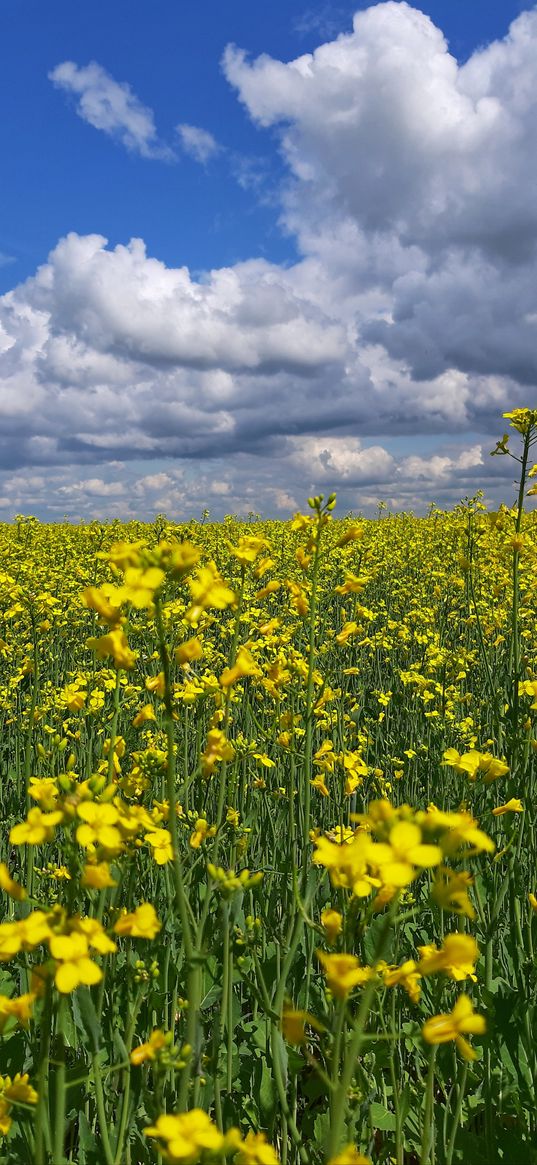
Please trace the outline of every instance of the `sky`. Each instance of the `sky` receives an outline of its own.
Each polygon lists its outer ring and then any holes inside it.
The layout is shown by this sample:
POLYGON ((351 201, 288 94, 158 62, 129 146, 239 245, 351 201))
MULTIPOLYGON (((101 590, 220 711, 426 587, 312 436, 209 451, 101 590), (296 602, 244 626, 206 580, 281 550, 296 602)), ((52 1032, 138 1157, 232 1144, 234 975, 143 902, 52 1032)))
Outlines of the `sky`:
POLYGON ((177 520, 229 513, 287 517, 312 493, 338 491, 339 511, 373 513, 381 499, 394 509, 425 513, 432 500, 446 508, 481 488, 489 505, 513 501, 512 462, 488 456, 504 429, 503 410, 537 403, 537 7, 514 0, 424 0, 423 4, 347 2, 219 0, 77 0, 3 0, 0 56, 4 93, 0 143, 0 521, 22 511, 46 520, 149 517, 160 511, 177 520))

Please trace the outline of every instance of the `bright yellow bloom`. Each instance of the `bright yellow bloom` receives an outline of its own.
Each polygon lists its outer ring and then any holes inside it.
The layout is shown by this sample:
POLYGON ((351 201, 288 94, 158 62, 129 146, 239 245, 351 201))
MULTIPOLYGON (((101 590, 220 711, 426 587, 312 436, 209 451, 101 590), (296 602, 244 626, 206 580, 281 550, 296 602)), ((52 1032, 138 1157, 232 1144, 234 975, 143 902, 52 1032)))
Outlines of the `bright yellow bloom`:
POLYGON ((349 1145, 335 1156, 328 1161, 327 1165, 371 1165, 371 1159, 361 1154, 353 1145, 349 1145))
POLYGON ((313 1027, 317 1031, 321 1031, 322 1027, 314 1017, 306 1011, 285 1007, 282 1014, 282 1032, 285 1039, 289 1044, 296 1045, 301 1045, 307 1042, 305 1030, 306 1025, 313 1027))
POLYGON ((321 914, 321 923, 323 927, 327 941, 330 945, 334 945, 337 937, 342 931, 343 921, 343 917, 337 910, 330 908, 326 908, 321 914))
POLYGON ((397 985, 401 985, 407 993, 412 1002, 418 1002, 421 994, 421 986, 420 982, 421 976, 417 963, 413 960, 407 960, 397 967, 378 967, 383 979, 384 985, 388 987, 393 987, 397 985))
POLYGON ((400 821, 390 830, 388 843, 375 844, 372 860, 379 869, 384 883, 397 887, 407 886, 417 875, 417 868, 433 867, 441 863, 442 853, 437 845, 423 844, 421 830, 417 825, 410 822, 400 821))
POLYGON ((35 910, 24 919, 14 922, 5 922, 0 925, 0 961, 7 961, 21 951, 32 950, 49 938, 50 933, 49 918, 43 911, 35 910))
POLYGON ((28 1083, 29 1079, 28 1074, 23 1074, 17 1073, 12 1080, 9 1076, 4 1077, 0 1077, 0 1095, 11 1103, 37 1104, 38 1095, 34 1088, 28 1083))
POLYGON ((216 833, 216 827, 210 827, 206 819, 204 818, 198 818, 195 823, 194 831, 191 835, 189 845, 194 849, 200 848, 200 846, 207 837, 213 837, 216 833))
POLYGON ((120 617, 120 601, 114 606, 111 600, 111 594, 115 598, 118 592, 116 587, 105 584, 103 588, 90 587, 86 588, 82 595, 82 602, 88 608, 96 611, 102 620, 112 626, 117 625, 120 617))
POLYGON ((83 707, 87 698, 87 693, 79 688, 74 684, 69 684, 64 687, 60 698, 70 712, 80 711, 83 707))
POLYGON ((77 813, 84 823, 78 826, 76 833, 76 839, 81 846, 88 848, 92 846, 99 845, 108 850, 115 851, 121 848, 122 841, 121 834, 117 826, 119 819, 118 810, 112 805, 108 803, 86 801, 77 806, 77 813))
POLYGON ((465 915, 472 920, 477 916, 468 894, 469 887, 473 884, 473 877, 466 871, 453 871, 449 867, 441 866, 436 872, 431 894, 432 898, 442 909, 465 915))
POLYGON ((148 1041, 140 1045, 133 1050, 130 1055, 130 1060, 133 1065, 140 1065, 148 1060, 155 1060, 162 1049, 169 1043, 169 1039, 168 1035, 158 1028, 152 1032, 148 1041))
POLYGON ((520 800, 512 797, 508 802, 493 809, 492 813, 495 817, 509 813, 520 813, 524 811, 524 808, 520 800))
POLYGON ((144 1129, 146 1135, 157 1138, 160 1143, 160 1149, 165 1159, 173 1165, 196 1165, 204 1153, 221 1154, 239 1148, 241 1140, 238 1130, 232 1129, 225 1135, 221 1133, 206 1112, 198 1108, 178 1115, 160 1115, 155 1124, 144 1129))
POLYGON ((129 647, 124 631, 121 627, 117 626, 106 634, 98 638, 92 637, 86 641, 86 646, 95 651, 99 658, 104 658, 108 656, 112 656, 115 668, 130 670, 134 665, 137 656, 129 647))
POLYGON ((27 896, 27 890, 12 878, 10 874, 7 866, 4 862, 0 862, 0 888, 12 898, 18 901, 24 900, 27 896))
POLYGON ((63 994, 69 994, 80 985, 93 985, 102 979, 102 970, 89 958, 89 946, 88 941, 84 934, 74 932, 70 935, 53 935, 50 939, 49 943, 51 955, 57 960, 58 964, 55 975, 55 983, 58 990, 63 994))
POLYGON ((528 895, 528 900, 533 911, 537 914, 537 898, 531 891, 528 895))
POLYGON ((182 665, 200 659, 203 655, 203 647, 201 641, 196 636, 186 641, 175 649, 174 655, 177 662, 182 665))
POLYGON ((352 541, 361 541, 364 536, 364 527, 357 524, 352 524, 337 541, 336 546, 341 547, 346 546, 352 541))
POLYGON ((85 865, 81 881, 81 884, 87 888, 99 890, 117 885, 111 874, 109 864, 105 861, 96 863, 89 863, 85 865))
POLYGON ((218 572, 214 563, 210 563, 207 567, 201 568, 195 578, 188 580, 188 583, 193 601, 185 616, 189 623, 194 624, 198 622, 205 609, 213 607, 221 611, 235 601, 235 593, 224 582, 218 572))
POLYGON ((12 1104, 19 1102, 26 1104, 37 1104, 38 1094, 28 1082, 29 1078, 27 1074, 23 1075, 18 1074, 11 1080, 10 1076, 0 1077, 0 1135, 7 1136, 12 1124, 11 1110, 12 1104))
POLYGON ((373 846, 370 836, 362 831, 355 834, 349 831, 350 837, 341 843, 334 842, 327 837, 316 838, 316 849, 313 856, 313 861, 329 870, 332 884, 337 887, 343 886, 349 888, 358 897, 366 897, 371 894, 373 888, 378 888, 381 884, 380 880, 371 876, 368 872, 373 846))
POLYGON ((150 676, 146 677, 145 684, 146 690, 155 693, 159 698, 163 698, 165 691, 165 677, 162 671, 155 676, 150 676))
POLYGON ((451 1013, 438 1015, 426 1021, 422 1031, 423 1038, 430 1044, 440 1044, 454 1040, 464 1058, 468 1060, 476 1060, 476 1054, 474 1050, 464 1037, 463 1033, 483 1034, 486 1030, 486 1022, 484 1017, 474 1013, 473 1007, 469 997, 463 994, 458 999, 451 1013))
POLYGON ((59 788, 56 780, 52 778, 38 778, 32 777, 29 782, 28 791, 30 797, 37 802, 47 811, 51 811, 55 809, 58 798, 60 794, 59 788))
POLYGON ((332 954, 317 950, 317 954, 326 975, 328 986, 333 995, 340 999, 344 999, 356 986, 365 984, 374 974, 371 968, 363 967, 356 956, 349 954, 332 954))
POLYGON ((124 576, 124 583, 120 590, 123 600, 128 602, 137 609, 151 608, 153 604, 154 594, 161 586, 165 577, 164 571, 157 567, 150 567, 146 569, 135 566, 130 566, 125 569, 124 576))
POLYGON ((468 977, 475 981, 475 964, 479 956, 479 950, 476 940, 472 936, 456 932, 445 937, 442 946, 438 951, 434 945, 422 946, 418 948, 421 957, 418 966, 419 973, 424 976, 441 971, 445 972, 451 979, 458 981, 463 980, 468 977))
POLYGON ((511 427, 517 430, 520 434, 525 435, 533 426, 537 425, 537 410, 532 410, 528 408, 518 408, 508 412, 502 413, 503 417, 510 420, 511 427))
POLYGON ((0 1035, 2 1034, 7 1022, 10 1018, 14 1017, 20 1025, 26 1027, 32 1015, 33 1005, 37 996, 32 992, 17 997, 11 998, 0 993, 0 1035))
POLYGON ((161 828, 153 831, 145 835, 144 840, 151 848, 153 858, 158 865, 163 865, 173 860, 173 849, 171 833, 167 829, 161 828))
POLYGON ((222 673, 219 681, 221 686, 225 688, 229 687, 235 683, 240 679, 252 675, 259 675, 261 671, 250 653, 246 648, 241 647, 237 654, 235 662, 231 667, 226 667, 222 673))
POLYGON ((101 923, 95 918, 83 918, 77 917, 70 919, 71 931, 83 934, 87 941, 89 946, 102 954, 114 953, 117 949, 116 943, 107 935, 101 923))
POLYGON ((269 1143, 266 1139, 264 1133, 249 1131, 239 1150, 238 1156, 235 1159, 235 1165, 279 1165, 279 1159, 274 1148, 269 1143))
POLYGON ((139 727, 149 721, 155 721, 156 718, 153 706, 150 704, 145 704, 140 710, 134 718, 132 722, 134 727, 139 727))
POLYGON ((36 845, 53 839, 55 827, 63 818, 63 814, 60 810, 45 814, 37 807, 29 809, 26 821, 16 825, 11 829, 9 837, 10 842, 15 845, 28 844, 36 845))
POLYGON ((264 538, 252 536, 241 536, 237 546, 227 543, 229 551, 239 562, 243 566, 253 563, 260 552, 264 549, 270 549, 270 543, 264 538))
POLYGON ((161 924, 157 916, 153 905, 149 903, 143 903, 130 913, 126 912, 119 917, 114 926, 114 933, 123 936, 127 935, 147 939, 154 939, 161 928, 161 924))
POLYGON ((233 759, 235 752, 232 744, 228 741, 224 732, 217 728, 209 729, 207 736, 207 743, 201 759, 202 770, 204 777, 210 777, 217 763, 233 759))

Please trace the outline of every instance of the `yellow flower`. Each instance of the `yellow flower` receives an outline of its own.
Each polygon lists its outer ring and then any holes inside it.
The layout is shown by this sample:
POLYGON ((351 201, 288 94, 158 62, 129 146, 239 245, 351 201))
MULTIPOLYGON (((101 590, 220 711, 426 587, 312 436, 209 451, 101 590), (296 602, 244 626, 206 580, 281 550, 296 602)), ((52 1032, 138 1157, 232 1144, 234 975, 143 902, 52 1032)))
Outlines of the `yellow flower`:
POLYGON ((13 1103, 36 1104, 38 1099, 38 1095, 34 1088, 28 1083, 29 1079, 28 1074, 23 1074, 17 1073, 13 1079, 8 1076, 4 1077, 0 1077, 0 1093, 8 1102, 13 1103))
POLYGON ((95 610, 103 621, 107 623, 111 626, 117 625, 120 617, 120 602, 115 607, 111 600, 111 594, 116 595, 117 591, 114 586, 105 585, 103 588, 89 587, 85 589, 82 595, 82 601, 85 606, 91 610, 95 610))
POLYGON ((328 986, 333 995, 340 999, 344 999, 356 986, 365 984, 375 974, 370 968, 361 966, 358 958, 350 954, 331 954, 318 950, 317 954, 326 975, 328 986))
POLYGON ((29 810, 26 821, 16 825, 11 829, 9 837, 10 842, 15 845, 28 844, 36 845, 53 839, 55 827, 63 818, 63 814, 60 810, 45 814, 37 807, 29 810))
POLYGON ((353 1145, 348 1145, 342 1152, 331 1158, 326 1165, 371 1165, 371 1159, 361 1154, 353 1145))
POLYGON ((525 435, 531 428, 537 424, 537 410, 531 410, 528 408, 518 408, 508 412, 502 413, 503 417, 510 420, 511 427, 517 430, 520 434, 525 435))
POLYGON ((115 667, 129 670, 134 666, 136 655, 129 647, 124 631, 121 627, 117 626, 106 634, 98 638, 92 637, 86 641, 86 646, 95 651, 99 658, 104 658, 108 656, 112 656, 115 667))
POLYGON ((472 936, 456 932, 445 937, 442 946, 438 951, 434 945, 422 946, 418 948, 421 957, 418 966, 419 973, 424 976, 441 971, 445 972, 451 979, 458 981, 463 980, 468 977, 475 981, 475 964, 479 956, 479 950, 476 940, 472 936))
POLYGON ((321 1031, 322 1027, 314 1017, 306 1011, 285 1007, 282 1014, 282 1032, 285 1039, 289 1044, 296 1045, 301 1045, 307 1042, 305 1031, 306 1024, 312 1027, 317 1031, 321 1031))
POLYGON ((252 536, 241 536, 237 546, 227 543, 229 551, 239 562, 243 566, 253 563, 260 552, 265 549, 270 549, 270 543, 264 538, 252 536))
POLYGON ((13 879, 12 879, 7 866, 4 862, 0 862, 0 888, 12 898, 18 901, 24 900, 27 896, 26 889, 13 879))
POLYGON ((77 813, 84 823, 78 826, 76 833, 76 838, 79 844, 86 848, 96 845, 100 845, 105 849, 113 851, 120 849, 122 842, 121 834, 117 826, 119 819, 119 813, 113 805, 106 803, 87 801, 77 806, 77 813))
POLYGON ((117 885, 110 872, 110 868, 108 863, 104 861, 97 863, 89 863, 85 865, 82 876, 81 883, 85 887, 99 890, 117 885))
POLYGON ((491 813, 495 816, 499 816, 508 813, 520 813, 524 811, 524 808, 521 801, 515 798, 511 798, 508 802, 493 809, 491 813))
POLYGON ((86 918, 76 917, 70 920, 72 931, 83 934, 87 941, 90 948, 97 950, 101 954, 105 954, 114 953, 117 949, 116 943, 109 938, 100 922, 94 918, 86 918))
POLYGON ((148 1060, 155 1060, 160 1052, 169 1042, 169 1036, 160 1029, 157 1029, 152 1032, 148 1041, 140 1045, 133 1050, 130 1055, 130 1060, 133 1065, 140 1065, 148 1060))
POLYGON ((0 961, 8 961, 21 951, 30 950, 48 939, 50 932, 48 917, 43 911, 34 911, 25 918, 17 922, 5 922, 0 925, 0 961))
POLYGON ((29 782, 28 791, 30 797, 37 802, 47 811, 51 811, 55 809, 58 798, 60 794, 57 782, 54 778, 38 778, 32 777, 29 782))
POLYGON ((14 1017, 20 1025, 26 1027, 32 1015, 33 1005, 37 996, 33 993, 27 993, 20 996, 13 998, 8 997, 4 995, 0 995, 0 1034, 2 1034, 5 1026, 10 1017, 14 1017))
POLYGON ((150 704, 145 704, 140 710, 134 718, 132 722, 134 727, 139 727, 143 724, 149 721, 155 721, 156 718, 153 706, 150 704))
POLYGON ((274 1148, 269 1143, 266 1139, 264 1133, 249 1131, 239 1150, 238 1156, 235 1159, 236 1165, 279 1165, 279 1159, 274 1148))
POLYGON ((80 711, 86 702, 87 696, 86 692, 82 691, 74 684, 67 684, 64 688, 61 694, 62 701, 70 712, 80 711))
POLYGON ((154 693, 161 698, 163 698, 165 691, 165 679, 164 672, 160 672, 155 676, 146 677, 145 684, 146 690, 154 693))
POLYGON ((125 600, 137 609, 152 608, 155 591, 161 587, 165 577, 164 571, 157 567, 150 567, 146 569, 136 566, 128 566, 124 572, 124 585, 119 589, 125 600))
POLYGON ((185 616, 188 622, 192 624, 197 623, 206 608, 214 608, 222 610, 235 601, 235 594, 224 582, 218 572, 214 563, 210 563, 207 567, 201 568, 196 577, 187 581, 193 601, 185 616))
POLYGON ((330 793, 325 781, 323 774, 319 773, 316 777, 310 780, 311 786, 316 789, 325 797, 329 797, 330 793))
POLYGON ((386 884, 397 887, 407 886, 416 876, 416 867, 423 868, 438 865, 442 858, 442 852, 437 845, 423 844, 421 829, 411 822, 400 821, 390 829, 389 842, 375 844, 371 860, 379 868, 383 880, 386 884))
POLYGON ((337 910, 330 908, 326 908, 321 914, 321 923, 323 927, 327 941, 330 945, 334 945, 337 937, 342 932, 343 919, 342 915, 337 910))
POLYGON ((202 770, 204 777, 210 777, 217 763, 233 759, 235 752, 233 745, 228 741, 224 732, 217 728, 209 729, 207 736, 207 743, 201 759, 202 770))
POLYGON ((127 935, 147 939, 154 939, 161 928, 161 924, 157 917, 154 907, 149 903, 142 903, 133 912, 121 914, 114 926, 114 933, 123 936, 127 935))
POLYGON ((158 865, 163 865, 173 860, 173 849, 171 833, 167 829, 161 828, 146 834, 143 840, 152 848, 152 857, 158 865))
POLYGON ((426 1021, 422 1031, 424 1039, 431 1044, 440 1044, 454 1040, 464 1058, 468 1060, 476 1060, 476 1053, 462 1033, 483 1034, 486 1030, 486 1022, 484 1017, 474 1013, 472 1003, 468 996, 463 994, 458 999, 451 1013, 438 1015, 426 1021))
POLYGON ((230 667, 226 667, 222 673, 219 681, 221 686, 225 688, 229 687, 242 678, 251 675, 259 675, 260 671, 251 654, 246 648, 242 647, 238 651, 235 663, 230 667))
POLYGON ((221 1133, 206 1112, 198 1108, 178 1115, 160 1115, 155 1124, 144 1129, 144 1134, 159 1139, 161 1151, 167 1161, 174 1165, 196 1165, 200 1160, 203 1153, 222 1154, 240 1146, 241 1140, 238 1130, 232 1129, 225 1135, 221 1133))
POLYGON ((453 871, 449 867, 441 866, 436 872, 431 894, 432 898, 442 909, 465 915, 472 920, 477 916, 468 894, 469 887, 473 884, 473 877, 466 871, 453 871))
POLYGON ((537 914, 537 898, 531 891, 528 895, 528 900, 533 911, 537 914))
POLYGON ((206 837, 214 836, 216 832, 216 827, 209 827, 207 820, 204 818, 198 818, 195 823, 194 831, 191 835, 189 845, 195 849, 199 848, 206 837))
POLYGON ((357 524, 353 524, 347 528, 343 535, 341 535, 336 544, 339 547, 343 547, 352 541, 361 541, 364 536, 364 527, 357 524))
POLYGON ((89 958, 89 947, 87 938, 83 934, 74 932, 70 935, 53 935, 50 939, 49 943, 51 954, 59 963, 55 975, 55 984, 61 994, 69 994, 80 985, 93 985, 102 979, 102 970, 89 958))
POLYGON ((407 960, 397 967, 378 967, 380 972, 385 986, 392 987, 399 984, 404 988, 412 1002, 418 1002, 421 994, 421 987, 420 980, 421 976, 418 966, 414 960, 407 960))
POLYGON ((196 636, 188 640, 175 649, 174 655, 177 662, 182 665, 193 661, 199 659, 203 656, 203 647, 201 641, 196 636))

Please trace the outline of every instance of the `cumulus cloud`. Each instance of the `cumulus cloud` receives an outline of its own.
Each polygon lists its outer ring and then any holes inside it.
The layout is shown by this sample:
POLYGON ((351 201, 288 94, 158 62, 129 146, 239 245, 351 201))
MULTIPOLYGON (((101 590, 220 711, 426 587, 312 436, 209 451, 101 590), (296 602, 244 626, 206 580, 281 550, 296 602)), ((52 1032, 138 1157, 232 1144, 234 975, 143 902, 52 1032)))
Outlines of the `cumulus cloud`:
MULTIPOLYGON (((532 402, 537 380, 537 242, 535 86, 537 82, 537 10, 520 15, 504 39, 481 49, 461 66, 450 53, 444 37, 428 17, 406 4, 389 1, 356 13, 352 29, 289 63, 263 56, 251 62, 238 47, 225 51, 224 72, 256 125, 276 131, 288 174, 280 193, 281 224, 296 240, 300 258, 287 266, 254 259, 198 276, 150 257, 141 239, 111 249, 101 235, 67 235, 33 276, 0 299, 0 458, 11 475, 0 483, 0 496, 37 498, 41 487, 22 481, 27 466, 56 483, 53 507, 71 498, 81 513, 162 509, 186 515, 211 499, 217 512, 287 511, 315 488, 338 489, 347 508, 373 505, 376 496, 415 509, 433 499, 447 503, 482 486, 491 498, 509 497, 509 475, 501 462, 487 457, 503 409, 532 402)), ((152 114, 96 64, 81 69, 67 61, 53 72, 54 81, 77 96, 81 116, 148 157, 160 149, 152 114)), ((206 130, 184 124, 178 128, 184 147, 204 163, 218 147, 206 130)))
POLYGON ((205 165, 210 159, 220 152, 221 148, 219 144, 210 132, 200 127, 186 123, 181 123, 176 128, 179 135, 183 150, 196 161, 205 165))
POLYGON ((450 54, 445 38, 424 13, 391 0, 355 14, 353 31, 320 46, 315 52, 286 63, 264 56, 250 63, 242 50, 230 46, 224 56, 224 69, 254 121, 261 126, 279 126, 282 148, 292 176, 285 195, 284 219, 310 261, 310 274, 323 269, 329 294, 334 284, 345 291, 352 311, 352 289, 362 300, 367 289, 375 300, 356 320, 363 340, 381 343, 397 362, 404 361, 416 379, 429 379, 449 368, 484 374, 507 374, 528 385, 537 379, 537 357, 535 312, 537 133, 535 106, 537 11, 524 12, 512 25, 506 38, 474 53, 463 66, 450 54))
POLYGON ((56 87, 77 99, 76 110, 79 116, 91 125, 119 141, 130 151, 147 158, 167 159, 173 156, 172 150, 159 142, 152 110, 142 104, 133 92, 128 83, 116 81, 101 65, 94 61, 85 66, 79 66, 71 61, 64 61, 56 66, 49 74, 50 79, 56 87))

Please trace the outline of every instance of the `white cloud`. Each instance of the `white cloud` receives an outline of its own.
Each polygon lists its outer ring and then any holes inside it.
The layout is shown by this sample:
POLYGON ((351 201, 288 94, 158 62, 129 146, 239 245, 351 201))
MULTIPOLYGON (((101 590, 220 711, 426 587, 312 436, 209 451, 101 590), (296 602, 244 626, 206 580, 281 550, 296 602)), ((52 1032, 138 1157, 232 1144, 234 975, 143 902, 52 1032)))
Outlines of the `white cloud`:
POLYGON ((537 11, 525 12, 513 23, 506 38, 476 52, 460 66, 430 18, 405 3, 378 4, 354 15, 354 30, 287 64, 263 55, 251 64, 240 49, 227 48, 224 71, 258 125, 280 127, 282 147, 293 177, 285 194, 284 218, 309 260, 309 278, 323 274, 327 297, 341 291, 364 340, 381 343, 398 363, 406 364, 416 378, 431 379, 449 369, 487 375, 502 373, 529 385, 537 379, 536 323, 526 316, 535 309, 537 230, 537 123, 534 100, 537 71, 537 11))
POLYGON ((116 81, 101 65, 94 61, 85 66, 79 66, 71 61, 64 61, 56 66, 48 75, 56 87, 77 98, 76 110, 79 116, 93 126, 119 141, 130 151, 148 158, 168 159, 174 155, 171 150, 159 142, 152 110, 142 104, 133 92, 128 83, 116 81))
POLYGON ((176 128, 180 138, 183 150, 199 163, 205 164, 222 149, 212 134, 208 131, 200 127, 186 123, 181 123, 176 128))

